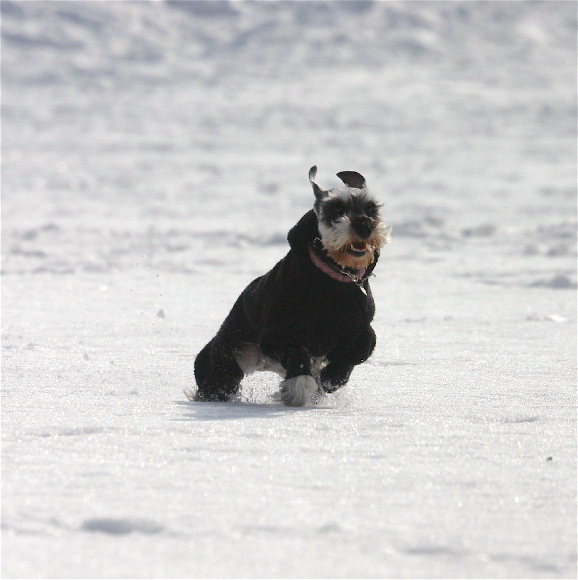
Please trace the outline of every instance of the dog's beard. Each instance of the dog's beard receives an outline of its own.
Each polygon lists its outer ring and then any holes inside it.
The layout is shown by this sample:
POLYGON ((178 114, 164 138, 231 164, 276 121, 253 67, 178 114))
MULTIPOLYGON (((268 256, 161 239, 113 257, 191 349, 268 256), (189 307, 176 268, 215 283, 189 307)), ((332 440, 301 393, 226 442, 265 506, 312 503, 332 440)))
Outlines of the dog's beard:
POLYGON ((318 227, 320 233, 322 246, 332 260, 342 267, 357 269, 367 268, 375 259, 375 255, 381 247, 390 242, 390 226, 379 221, 368 238, 362 239, 354 233, 348 216, 344 216, 332 223, 330 227, 320 221, 318 227))

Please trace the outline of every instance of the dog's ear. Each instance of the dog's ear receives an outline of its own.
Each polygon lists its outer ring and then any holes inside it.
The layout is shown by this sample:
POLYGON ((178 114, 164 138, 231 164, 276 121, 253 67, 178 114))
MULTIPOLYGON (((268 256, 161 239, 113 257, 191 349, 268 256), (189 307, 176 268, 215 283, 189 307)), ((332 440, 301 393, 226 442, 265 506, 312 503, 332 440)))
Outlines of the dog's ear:
POLYGON ((318 202, 322 200, 322 199, 328 195, 328 191, 323 189, 315 182, 315 178, 317 173, 317 166, 313 166, 309 171, 309 180, 312 185, 315 197, 318 202))
POLYGON ((338 177, 349 187, 357 189, 361 189, 365 186, 366 182, 364 177, 358 173, 353 171, 344 171, 337 174, 338 177))

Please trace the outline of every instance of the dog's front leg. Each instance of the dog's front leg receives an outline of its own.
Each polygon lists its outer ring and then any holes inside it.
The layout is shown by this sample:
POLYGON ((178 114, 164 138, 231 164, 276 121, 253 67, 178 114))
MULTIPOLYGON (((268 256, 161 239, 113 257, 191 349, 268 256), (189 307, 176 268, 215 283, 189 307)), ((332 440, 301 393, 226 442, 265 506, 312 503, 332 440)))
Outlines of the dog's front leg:
POLYGON ((307 350, 303 347, 287 347, 283 355, 282 364, 286 371, 286 375, 280 386, 281 399, 284 404, 290 406, 304 406, 308 404, 317 390, 317 384, 312 375, 311 368, 311 359, 307 350))
POLYGON ((328 393, 332 393, 347 384, 354 366, 360 364, 369 358, 375 348, 376 340, 375 333, 370 325, 366 325, 357 335, 353 340, 350 340, 343 344, 329 355, 329 364, 321 371, 320 378, 321 388, 328 393))
POLYGON ((321 371, 320 378, 321 386, 326 393, 332 393, 347 384, 354 366, 355 365, 337 362, 331 362, 321 371))
POLYGON ((281 401, 288 406, 305 406, 310 402, 318 387, 316 382, 312 375, 311 364, 311 357, 305 347, 291 346, 275 346, 266 343, 262 343, 261 347, 263 354, 279 361, 286 371, 285 378, 280 385, 281 401))

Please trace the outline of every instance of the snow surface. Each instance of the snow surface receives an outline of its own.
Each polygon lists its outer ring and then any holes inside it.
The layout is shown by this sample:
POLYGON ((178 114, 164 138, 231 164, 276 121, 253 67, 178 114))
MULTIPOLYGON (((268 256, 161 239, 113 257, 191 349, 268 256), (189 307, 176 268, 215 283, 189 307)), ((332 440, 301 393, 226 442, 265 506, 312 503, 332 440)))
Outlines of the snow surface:
POLYGON ((574 2, 10 2, 2 0, 2 573, 4 578, 147 578, 206 577, 301 578, 424 577, 576 578, 576 6, 574 2), (285 254, 287 231, 313 204, 307 173, 314 163, 322 186, 337 185, 336 171, 358 170, 381 200, 394 233, 373 278, 378 346, 371 360, 356 369, 349 385, 314 408, 288 409, 270 400, 279 380, 270 373, 248 378, 239 404, 189 404, 181 391, 193 386, 193 357, 215 332, 242 288, 285 254))

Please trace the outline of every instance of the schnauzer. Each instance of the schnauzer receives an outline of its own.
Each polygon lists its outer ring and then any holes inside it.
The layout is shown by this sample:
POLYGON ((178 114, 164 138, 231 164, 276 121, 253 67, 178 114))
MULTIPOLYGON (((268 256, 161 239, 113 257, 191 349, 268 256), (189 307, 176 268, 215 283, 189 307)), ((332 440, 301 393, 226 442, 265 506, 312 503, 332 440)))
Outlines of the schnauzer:
POLYGON ((370 324, 374 315, 374 303, 368 281, 378 260, 380 248, 389 242, 390 226, 380 220, 378 200, 367 190, 364 177, 351 170, 336 174, 346 185, 328 190, 322 189, 314 180, 318 169, 314 165, 308 174, 315 198, 314 207, 288 232, 289 252, 271 271, 251 282, 239 297, 214 338, 201 351, 195 359, 195 376, 198 388, 191 401, 226 401, 236 394, 245 375, 260 370, 271 370, 281 374, 280 397, 285 406, 307 406, 318 393, 332 393, 347 383, 354 367, 368 359, 375 347, 376 337, 370 324))

